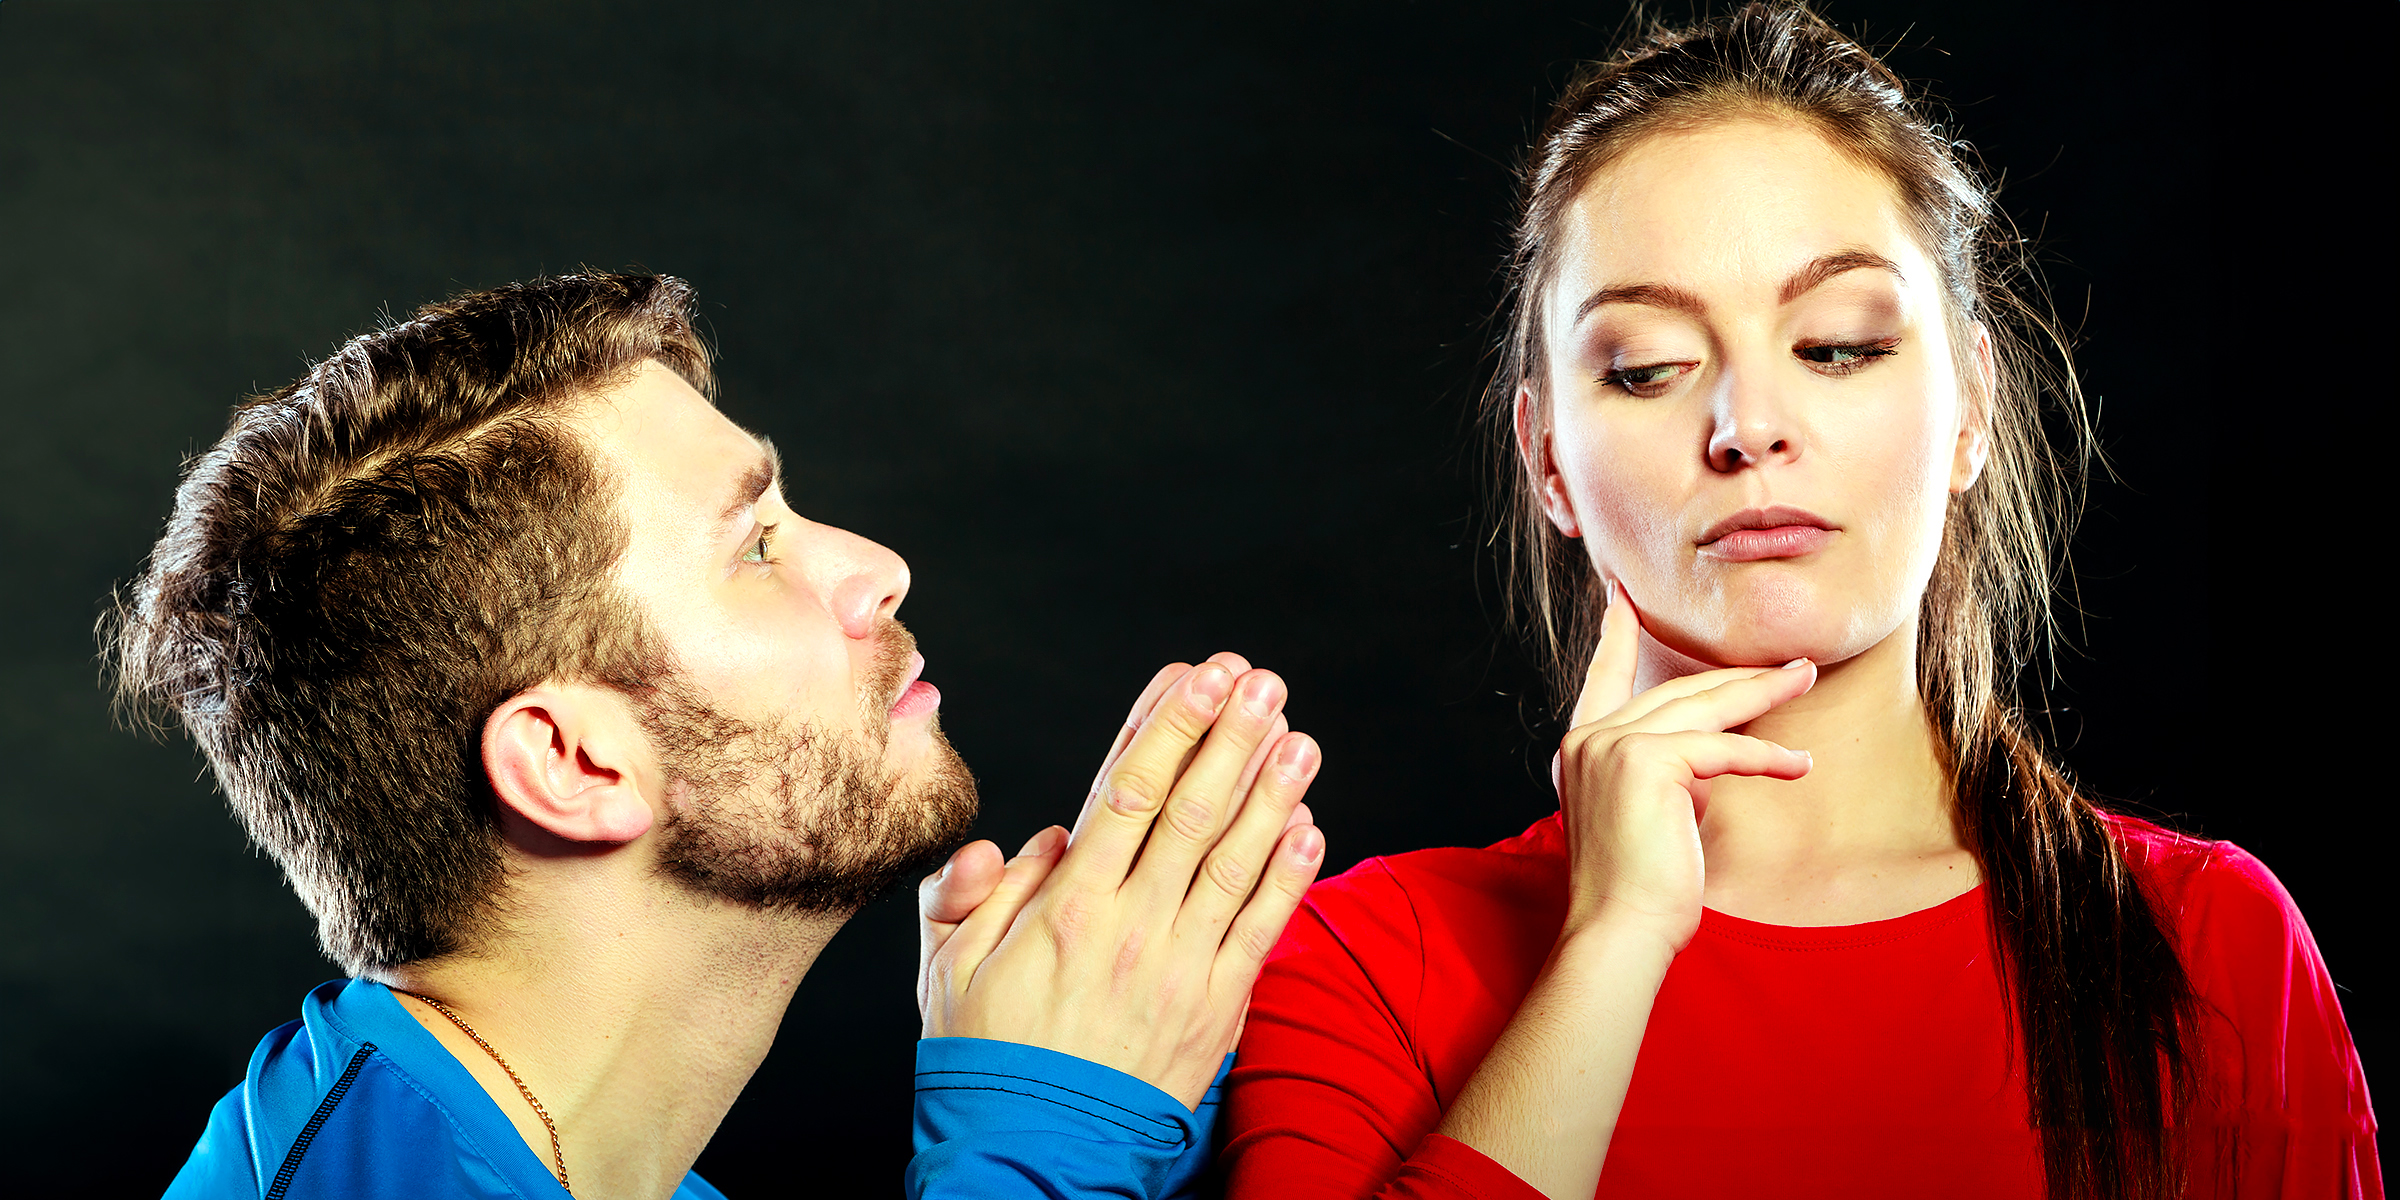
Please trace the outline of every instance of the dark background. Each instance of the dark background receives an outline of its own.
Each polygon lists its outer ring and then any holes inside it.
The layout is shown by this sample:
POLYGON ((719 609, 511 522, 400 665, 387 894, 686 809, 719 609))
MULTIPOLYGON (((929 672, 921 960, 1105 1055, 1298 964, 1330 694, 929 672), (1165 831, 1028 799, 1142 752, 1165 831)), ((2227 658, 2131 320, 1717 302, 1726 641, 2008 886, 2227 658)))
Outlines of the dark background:
MULTIPOLYGON (((1129 697, 1158 662, 1233 647, 1285 673, 1330 762, 1312 797, 1338 870, 1371 853, 1501 838, 1547 812, 1541 706, 1525 658, 1496 633, 1468 409, 1481 380, 1514 155, 1573 61, 1607 49, 1623 13, 1615 4, 1250 4, 1135 12, 1121 4, 10 3, 0 6, 0 1132, 11 1185, 142 1195, 163 1187, 257 1039, 331 971, 273 866, 246 849, 189 748, 114 731, 97 683, 90 625, 160 529, 180 459, 213 440, 237 397, 281 383, 382 312, 552 269, 640 264, 695 280, 722 357, 725 409, 784 449, 795 507, 898 548, 915 569, 908 616, 947 698, 944 723, 985 784, 984 832, 1009 843, 1071 812, 1129 697)), ((1951 102, 2047 255, 2122 482, 2103 482, 2079 544, 2083 647, 2062 660, 2060 735, 2088 782, 2259 853, 2310 913, 2371 1072, 2389 1047, 2390 991, 2370 976, 2389 908, 2368 876, 2391 793, 2383 706, 2359 707, 2353 680, 2387 671, 2390 606, 2366 572, 2386 558, 2392 234, 2365 176, 2391 160, 2389 109, 2364 55, 2392 44, 2390 4, 2244 32, 2084 5, 1836 4, 1831 14, 1951 102)), ((905 1159, 911 1046, 911 909, 899 898, 864 912, 807 979, 773 1054, 699 1166, 733 1195, 891 1193, 905 1159)))

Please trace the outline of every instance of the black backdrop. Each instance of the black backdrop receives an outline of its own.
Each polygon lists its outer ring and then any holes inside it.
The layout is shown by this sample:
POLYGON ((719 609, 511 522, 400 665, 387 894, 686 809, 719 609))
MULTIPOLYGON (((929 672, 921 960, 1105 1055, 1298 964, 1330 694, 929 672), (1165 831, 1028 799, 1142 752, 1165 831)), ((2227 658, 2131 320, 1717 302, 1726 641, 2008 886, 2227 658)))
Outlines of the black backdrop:
MULTIPOLYGON (((180 457, 213 440, 236 397, 280 383, 380 312, 550 269, 639 264, 695 280, 722 357, 725 408, 784 448, 795 506, 898 548, 915 568, 909 617, 988 801, 980 830, 1008 842, 1070 812, 1127 699, 1157 662, 1231 646, 1285 673, 1330 762, 1313 796, 1337 869, 1375 852, 1500 838, 1547 812, 1541 710, 1524 659, 1498 637, 1478 541, 1471 425, 1515 151, 1571 62, 1612 42, 1615 5, 1279 3, 1144 10, 1087 0, 1028 5, 13 3, 0 4, 0 979, 0 1121, 12 1181, 136 1195, 162 1186, 257 1039, 327 975, 302 909, 224 816, 192 751, 113 731, 95 678, 90 623, 158 531, 180 457)), ((2072 759, 2092 784, 2260 853, 2309 911, 2371 1067, 2386 1046, 2390 991, 2368 975, 2386 905, 2368 874, 2391 775, 2351 681, 2383 671, 2382 467, 2392 240, 2363 176, 2390 155, 2388 102, 2368 90, 2367 48, 2392 45, 2389 4, 2269 34, 2201 34, 2186 20, 2041 4, 1837 3, 1832 14, 1952 102, 2026 229, 2041 233, 2122 482, 2102 484, 2077 551, 2086 631, 2053 696, 2072 759)), ((891 1193, 906 1155, 911 910, 898 898, 864 912, 807 979, 779 1044, 699 1165, 734 1195, 891 1193)))

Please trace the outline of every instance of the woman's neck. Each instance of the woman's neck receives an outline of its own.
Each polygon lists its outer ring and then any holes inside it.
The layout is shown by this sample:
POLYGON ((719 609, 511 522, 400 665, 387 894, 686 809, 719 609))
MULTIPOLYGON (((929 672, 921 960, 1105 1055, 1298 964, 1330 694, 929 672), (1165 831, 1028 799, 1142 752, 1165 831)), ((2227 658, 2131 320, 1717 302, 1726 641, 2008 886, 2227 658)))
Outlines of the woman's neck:
MULTIPOLYGON (((1705 905, 1718 911, 1771 924, 1807 926, 1847 925, 1899 916, 1941 903, 1972 888, 1980 877, 1955 828, 1950 790, 1935 729, 1917 692, 1913 621, 1863 653, 1841 663, 1822 665, 1814 689, 1737 730, 1812 754, 1811 774, 1795 781, 1729 777, 1708 781, 1701 833, 1706 862, 1705 905)), ((1643 688, 1674 674, 1677 656, 1644 636, 1643 688)))

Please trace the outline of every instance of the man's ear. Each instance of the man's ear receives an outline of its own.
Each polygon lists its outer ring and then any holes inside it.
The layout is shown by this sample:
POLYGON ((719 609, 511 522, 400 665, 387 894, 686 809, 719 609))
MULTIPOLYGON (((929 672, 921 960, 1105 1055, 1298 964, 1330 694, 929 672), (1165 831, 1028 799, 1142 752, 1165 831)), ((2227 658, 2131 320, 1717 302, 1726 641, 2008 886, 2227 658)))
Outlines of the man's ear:
POLYGON ((1547 428, 1537 428, 1533 409, 1534 401, 1529 384, 1521 382, 1514 401, 1514 422, 1517 448, 1528 477, 1534 482, 1544 513, 1566 537, 1581 537, 1580 527, 1562 477, 1556 466, 1550 432, 1547 428))
POLYGON ((647 753, 647 745, 621 694, 585 685, 542 684, 508 699, 487 718, 482 739, 483 764, 502 809, 562 840, 578 843, 623 844, 639 837, 653 827, 655 812, 640 790, 636 756, 647 753))
POLYGON ((1995 352, 1989 328, 1980 322, 1975 325, 1973 346, 1974 378, 1962 399, 1962 409, 1949 489, 1954 494, 1965 493, 1979 478, 1989 455, 1991 414, 1998 398, 1995 352))

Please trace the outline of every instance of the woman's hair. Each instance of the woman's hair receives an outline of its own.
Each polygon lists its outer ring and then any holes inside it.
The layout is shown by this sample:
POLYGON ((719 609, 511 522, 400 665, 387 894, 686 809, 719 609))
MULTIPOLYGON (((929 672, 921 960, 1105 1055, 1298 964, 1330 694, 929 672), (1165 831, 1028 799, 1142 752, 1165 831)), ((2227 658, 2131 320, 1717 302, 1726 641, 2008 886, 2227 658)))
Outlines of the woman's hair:
POLYGON ((1590 178, 1643 139, 1735 116, 1787 120, 1890 179, 1910 226, 1941 273, 1956 369, 1989 424, 1989 459, 1977 485, 1951 499, 1938 559, 1921 603, 1917 650, 1918 691, 1939 729, 1961 835, 1981 864, 2004 981, 2025 1055, 2029 1103, 2052 1199, 2174 1195, 2181 1179, 2170 1136, 2191 1091, 2183 1037, 2192 1003, 2189 982, 2152 906, 2131 877, 2102 814, 2053 763, 2011 702, 2017 678, 2056 635, 2048 598, 2065 569, 2063 546, 2078 513, 2093 436, 2063 339, 2041 298, 2027 254, 1960 146, 1909 97, 1905 83, 1867 51, 1797 4, 1756 4, 1685 30, 1655 29, 1577 76, 1557 102, 1525 166, 1509 281, 1512 308, 1485 405, 1508 492, 1500 517, 1511 608, 1548 659, 1563 708, 1596 639, 1604 587, 1582 552, 1547 520, 1513 433, 1518 388, 1530 389, 1529 422, 1548 424, 1544 300, 1559 260, 1560 217, 1590 178), (1973 350, 1978 322, 1990 334, 1997 386, 1983 387, 1973 350), (2044 429, 2044 397, 2073 450, 2054 449, 2044 429))

